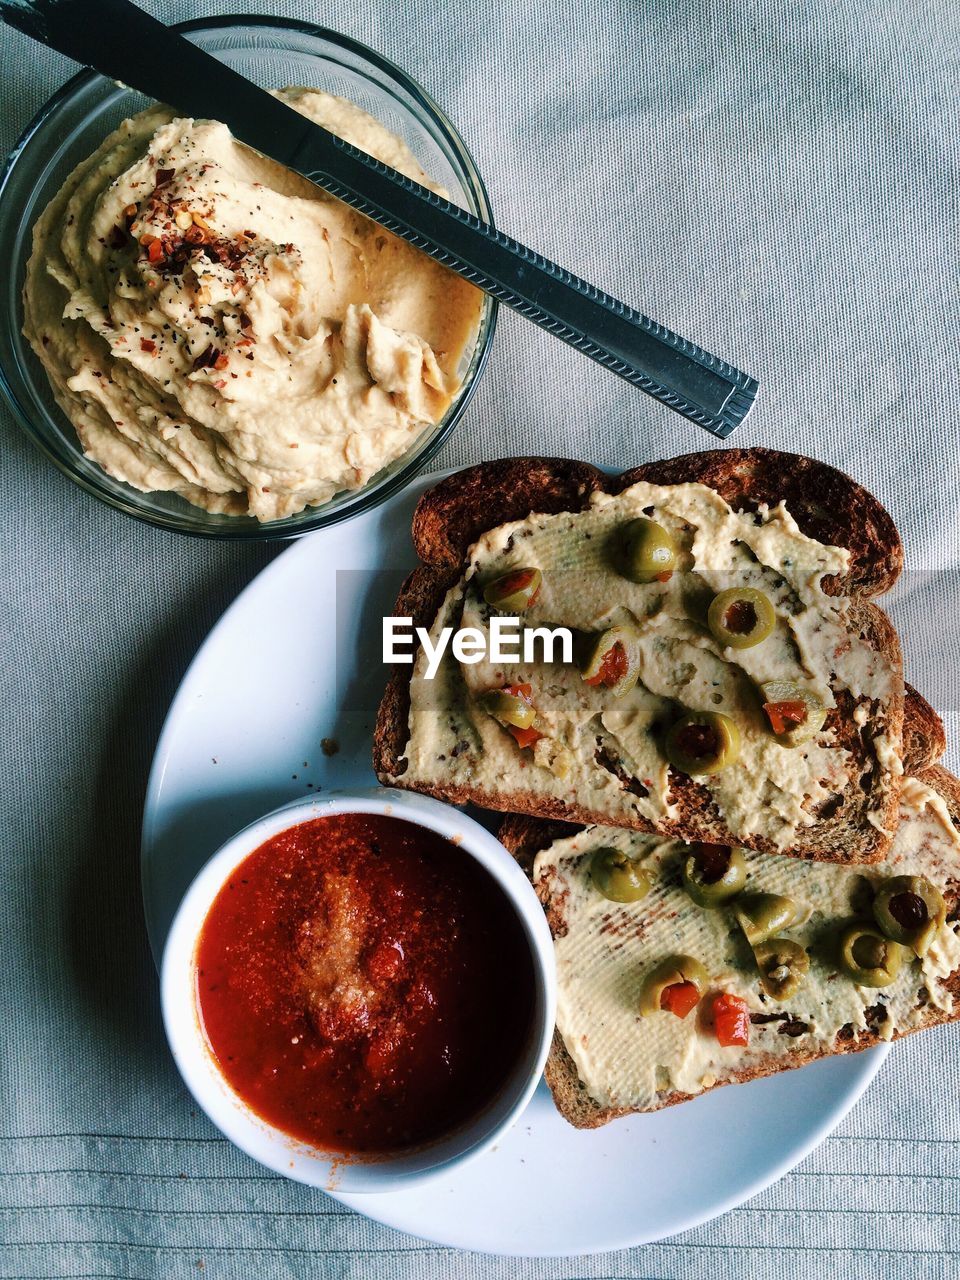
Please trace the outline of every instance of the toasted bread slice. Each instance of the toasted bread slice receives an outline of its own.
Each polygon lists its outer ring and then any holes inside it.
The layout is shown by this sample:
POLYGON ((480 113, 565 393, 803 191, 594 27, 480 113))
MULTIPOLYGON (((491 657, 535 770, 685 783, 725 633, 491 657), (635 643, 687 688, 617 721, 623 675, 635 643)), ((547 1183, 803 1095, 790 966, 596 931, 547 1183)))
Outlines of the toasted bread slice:
POLYGON ((656 830, 682 838, 735 843, 762 850, 842 862, 868 862, 883 857, 897 819, 898 761, 902 732, 902 667, 897 633, 871 598, 892 586, 902 566, 902 550, 893 521, 882 505, 859 484, 829 466, 800 456, 761 449, 727 449, 651 463, 612 478, 583 463, 560 459, 510 459, 471 467, 443 481, 422 496, 413 519, 413 541, 422 563, 405 582, 393 611, 428 629, 463 574, 466 555, 488 530, 531 515, 586 511, 595 494, 618 494, 638 483, 709 486, 736 510, 751 512, 784 502, 803 535, 849 551, 846 569, 823 578, 823 591, 846 597, 846 625, 891 674, 889 698, 869 708, 870 723, 856 722, 854 706, 842 689, 826 723, 834 745, 845 748, 852 762, 842 794, 820 803, 814 823, 802 827, 786 845, 761 833, 729 832, 708 784, 672 769, 669 776, 670 813, 654 816, 636 811, 637 780, 616 761, 605 764, 621 782, 615 805, 584 803, 584 793, 551 794, 539 774, 518 751, 515 772, 490 784, 467 756, 425 778, 408 768, 411 708, 411 668, 395 667, 379 710, 374 743, 374 767, 383 783, 423 791, 449 801, 582 823, 611 823, 639 830, 656 830), (870 739, 886 741, 891 759, 880 768, 870 739))
MULTIPOLYGON (((864 998, 859 1026, 852 1021, 839 1026, 831 1040, 810 1042, 812 1036, 789 1003, 754 1005, 751 1039, 762 1041, 746 1062, 742 1051, 732 1047, 715 1053, 721 1065, 709 1068, 714 1078, 695 1093, 667 1086, 644 1106, 615 1105, 592 1097, 560 1030, 556 1031, 545 1073, 560 1113, 575 1127, 594 1128, 620 1116, 680 1103, 712 1088, 738 1083, 801 1066, 822 1057, 865 1049, 879 1042, 960 1019, 960 844, 939 818, 918 817, 916 805, 932 796, 941 799, 952 822, 960 826, 960 781, 934 762, 945 746, 942 726, 934 710, 908 685, 906 703, 905 764, 911 779, 903 790, 907 800, 888 863, 867 869, 871 881, 900 872, 903 859, 911 858, 911 871, 927 875, 942 891, 947 907, 947 927, 955 940, 943 953, 953 957, 953 967, 928 990, 914 960, 902 988, 882 988, 864 998)), ((512 814, 501 823, 500 838, 535 882, 555 938, 562 938, 570 925, 565 891, 556 876, 534 871, 537 854, 583 830, 569 825, 512 814)), ((782 863, 788 875, 798 873, 821 880, 850 881, 852 896, 859 894, 853 870, 825 865, 805 866, 783 859, 760 859, 766 869, 782 863)), ((675 913, 678 920, 701 913, 677 883, 671 883, 656 908, 675 913)), ((642 935, 631 947, 630 934, 621 954, 623 967, 641 972, 661 957, 645 955, 642 935)), ((850 981, 841 973, 835 978, 817 957, 812 963, 825 987, 850 981)), ((806 928, 814 939, 830 923, 815 917, 806 928)), ((638 1039, 651 1027, 646 1018, 634 1021, 638 1039)), ((640 917, 654 910, 645 899, 635 906, 640 917)), ((609 919, 605 926, 617 937, 623 935, 609 919)), ((650 837, 632 836, 638 847, 650 837)), ((623 832, 606 831, 622 841, 623 832)), ((708 1027, 699 1032, 709 1040, 708 1027)), ((742 952, 749 966, 749 951, 742 952)))

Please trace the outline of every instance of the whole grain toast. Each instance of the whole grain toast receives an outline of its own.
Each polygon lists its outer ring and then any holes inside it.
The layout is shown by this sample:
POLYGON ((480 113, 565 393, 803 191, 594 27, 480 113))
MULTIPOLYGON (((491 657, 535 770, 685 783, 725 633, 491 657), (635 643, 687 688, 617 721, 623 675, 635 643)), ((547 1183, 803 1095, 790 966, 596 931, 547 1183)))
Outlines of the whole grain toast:
MULTIPOLYGON (((904 766, 907 774, 928 785, 943 799, 954 823, 960 826, 960 780, 936 763, 946 746, 942 722, 929 704, 908 684, 905 702, 904 766)), ((558 1030, 555 1034, 544 1073, 560 1113, 576 1128, 595 1128, 621 1116, 635 1113, 631 1109, 602 1106, 590 1096, 558 1030)), ((841 1028, 831 1049, 811 1050, 798 1046, 722 1079, 702 1091, 747 1081, 798 1067, 823 1057, 863 1050, 881 1043, 880 1020, 886 1012, 880 1003, 870 1011, 875 1015, 875 1024, 856 1032, 851 1025, 841 1028)), ((537 852, 579 830, 578 826, 521 815, 508 815, 499 827, 499 837, 527 874, 531 876, 537 852)), ((951 974, 946 984, 957 1005, 951 1013, 928 1004, 920 1025, 893 1032, 893 1038, 960 1019, 960 969, 951 974)), ((562 905, 546 899, 541 886, 539 891, 552 932, 563 928, 562 905)), ((946 898, 948 920, 960 919, 960 880, 949 885, 946 898)), ((698 1095, 674 1091, 663 1093, 654 1109, 685 1102, 698 1095)))
MULTIPOLYGON (((898 673, 902 671, 899 642, 892 626, 871 598, 891 588, 902 567, 902 547, 893 521, 880 502, 858 483, 830 466, 798 455, 758 448, 708 451, 641 466, 613 477, 587 464, 563 459, 515 458, 472 466, 438 483, 420 498, 413 520, 413 542, 421 563, 403 584, 393 613, 413 618, 414 625, 429 629, 449 589, 460 579, 467 550, 485 530, 531 514, 584 510, 594 492, 618 493, 641 480, 659 484, 702 483, 716 490, 734 509, 750 510, 784 501, 803 533, 823 543, 844 546, 851 553, 849 570, 842 578, 824 579, 824 590, 850 596, 850 622, 898 673)), ((610 823, 610 815, 519 788, 503 791, 405 778, 411 668, 397 666, 393 671, 379 709, 374 739, 373 765, 382 783, 424 791, 456 804, 471 802, 482 807, 583 823, 610 823)), ((884 797, 878 826, 869 826, 863 815, 879 780, 864 759, 859 794, 805 830, 800 855, 816 859, 869 862, 881 859, 897 817, 896 787, 884 797)), ((710 792, 690 776, 673 771, 670 788, 679 818, 657 828, 682 837, 723 842, 726 832, 710 792)), ((842 707, 831 712, 827 722, 838 744, 862 760, 858 730, 842 707)), ((887 729, 894 740, 900 740, 903 708, 895 696, 887 712, 887 729)), ((739 842, 774 852, 774 846, 762 836, 739 842)), ((651 823, 639 815, 624 824, 639 830, 653 830, 651 823)))

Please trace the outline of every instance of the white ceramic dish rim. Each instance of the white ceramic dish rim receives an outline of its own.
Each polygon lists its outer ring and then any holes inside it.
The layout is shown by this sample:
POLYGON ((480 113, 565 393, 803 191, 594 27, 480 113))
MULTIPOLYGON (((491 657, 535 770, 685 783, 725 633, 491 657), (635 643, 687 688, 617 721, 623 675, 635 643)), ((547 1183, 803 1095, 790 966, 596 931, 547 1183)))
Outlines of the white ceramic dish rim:
POLYGON ((177 1068, 194 1099, 214 1125, 251 1158, 280 1174, 330 1192, 381 1192, 406 1188, 447 1173, 486 1152, 522 1115, 540 1080, 552 1039, 556 1006, 556 982, 553 944, 542 908, 527 877, 497 839, 467 815, 433 798, 386 788, 368 788, 294 800, 255 820, 225 843, 201 868, 181 901, 166 941, 161 966, 161 1009, 165 1031, 177 1068), (218 892, 236 867, 267 839, 304 822, 341 813, 362 813, 396 817, 428 829, 455 842, 489 872, 513 907, 529 945, 535 985, 535 1002, 530 1035, 523 1053, 500 1093, 471 1121, 429 1145, 382 1159, 364 1161, 316 1150, 268 1124, 249 1109, 227 1084, 210 1052, 197 1015, 195 999, 195 952, 201 926, 218 892))

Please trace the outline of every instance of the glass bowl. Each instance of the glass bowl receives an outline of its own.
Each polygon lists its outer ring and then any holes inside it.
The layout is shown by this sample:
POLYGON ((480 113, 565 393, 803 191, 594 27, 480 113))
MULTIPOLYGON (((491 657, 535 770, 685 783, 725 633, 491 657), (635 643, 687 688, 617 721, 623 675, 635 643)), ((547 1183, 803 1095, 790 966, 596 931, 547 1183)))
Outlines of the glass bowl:
MULTIPOLYGON (((466 408, 486 363, 496 323, 496 302, 486 296, 476 334, 461 363, 462 387, 441 420, 423 431, 408 451, 358 490, 341 493, 322 505, 264 525, 252 517, 211 514, 172 493, 144 493, 114 479, 84 455, 72 426, 56 404, 44 372, 22 334, 22 290, 33 225, 72 168, 94 150, 112 128, 150 103, 141 95, 87 69, 73 78, 45 105, 14 148, 0 182, 0 261, 13 265, 0 292, 0 388, 22 427, 47 456, 85 491, 120 511, 167 530, 223 539, 283 539, 343 520, 383 501, 424 468, 446 440, 466 408)), ((456 129, 431 97, 400 69, 354 40, 311 24, 268 16, 231 16, 181 23, 176 30, 264 88, 306 84, 350 99, 404 139, 425 172, 446 187, 452 199, 482 219, 491 221, 488 197, 482 181, 456 129)))

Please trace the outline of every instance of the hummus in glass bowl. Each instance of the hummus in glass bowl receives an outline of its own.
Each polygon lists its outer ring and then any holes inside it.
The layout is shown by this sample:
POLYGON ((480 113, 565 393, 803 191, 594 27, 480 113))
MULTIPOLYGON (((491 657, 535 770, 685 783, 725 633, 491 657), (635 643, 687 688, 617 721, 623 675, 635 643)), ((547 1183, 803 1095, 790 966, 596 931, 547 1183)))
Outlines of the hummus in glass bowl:
MULTIPOLYGON (((284 536, 337 519, 386 496, 421 468, 453 427, 485 358, 493 327, 495 305, 469 283, 292 172, 236 142, 222 123, 182 118, 164 105, 129 113, 103 138, 103 122, 117 122, 117 102, 100 116, 99 145, 81 149, 80 136, 90 138, 89 108, 46 169, 13 251, 22 260, 22 334, 0 334, 4 388, 22 422, 61 466, 100 496, 157 524, 221 536, 284 536), (55 437, 21 392, 54 402, 55 437)), ((250 18, 238 24, 255 48, 265 28, 281 46, 283 71, 322 69, 324 87, 275 90, 295 109, 414 179, 489 218, 485 194, 452 128, 412 82, 353 43, 314 28, 250 18), (398 78, 383 103, 366 86, 387 73, 398 78), (441 149, 435 167, 422 133, 441 149), (290 42, 309 57, 286 60, 290 42), (335 73, 315 56, 340 59, 335 73)), ((45 142, 67 105, 78 115, 92 92, 132 104, 136 96, 86 71, 70 83, 39 117, 9 164, 3 185, 24 181, 24 154, 45 142)), ((216 53, 225 22, 198 24, 196 39, 216 53)), ((250 71, 229 41, 221 56, 262 83, 264 73, 250 71)))

